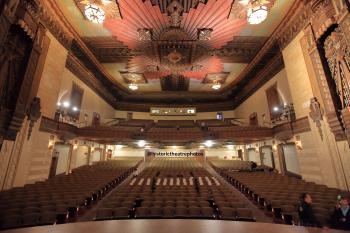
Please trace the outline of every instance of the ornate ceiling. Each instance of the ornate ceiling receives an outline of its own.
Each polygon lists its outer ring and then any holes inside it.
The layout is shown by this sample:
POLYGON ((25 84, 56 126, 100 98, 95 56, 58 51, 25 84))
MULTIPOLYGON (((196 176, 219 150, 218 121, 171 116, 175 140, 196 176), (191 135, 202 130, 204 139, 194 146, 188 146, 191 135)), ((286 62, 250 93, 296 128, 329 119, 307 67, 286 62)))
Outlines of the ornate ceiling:
MULTIPOLYGON (((65 17, 100 63, 109 76, 109 82, 103 80, 111 94, 122 101, 160 103, 192 103, 210 101, 228 101, 235 98, 235 90, 244 88, 249 80, 242 77, 253 60, 268 39, 292 7, 294 0, 277 0, 271 10, 267 19, 259 25, 251 25, 247 23, 245 10, 236 0, 113 0, 103 8, 106 14, 106 18, 103 24, 90 23, 83 14, 86 0, 61 0, 56 2, 65 17), (135 91, 130 91, 127 86, 132 83, 138 84, 139 89, 135 91), (212 89, 213 83, 221 83, 221 88, 217 90, 212 89)), ((271 54, 277 52, 273 46, 271 54)), ((82 56, 76 55, 80 60, 82 56)))

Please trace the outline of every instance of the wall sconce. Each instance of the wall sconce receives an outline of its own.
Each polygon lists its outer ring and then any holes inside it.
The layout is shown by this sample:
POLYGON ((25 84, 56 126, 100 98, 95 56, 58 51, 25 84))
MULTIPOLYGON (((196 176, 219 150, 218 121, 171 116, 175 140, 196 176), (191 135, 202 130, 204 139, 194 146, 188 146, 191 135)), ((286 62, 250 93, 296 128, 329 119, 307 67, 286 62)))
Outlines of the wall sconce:
POLYGON ((300 139, 300 136, 296 136, 295 139, 295 144, 298 150, 302 150, 302 143, 300 139))
POLYGON ((76 150, 78 147, 78 141, 76 140, 73 145, 73 150, 76 150))
POLYGON ((95 145, 91 146, 91 152, 94 152, 95 148, 94 146, 95 145))
POLYGON ((256 144, 255 149, 256 152, 259 153, 259 144, 256 144))
POLYGON ((53 148, 55 144, 55 136, 54 135, 50 135, 48 146, 48 147, 49 150, 53 149, 53 148))
POLYGON ((272 142, 272 147, 273 151, 277 151, 277 143, 276 145, 275 141, 272 142))

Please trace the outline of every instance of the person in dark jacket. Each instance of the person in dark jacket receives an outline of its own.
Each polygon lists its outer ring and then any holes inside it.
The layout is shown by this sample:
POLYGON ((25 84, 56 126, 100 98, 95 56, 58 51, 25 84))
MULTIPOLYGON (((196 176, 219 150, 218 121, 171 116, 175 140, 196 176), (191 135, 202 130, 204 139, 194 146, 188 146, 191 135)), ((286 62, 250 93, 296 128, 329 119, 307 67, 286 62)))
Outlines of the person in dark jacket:
POLYGON ((316 227, 321 227, 321 226, 315 217, 312 207, 312 198, 310 194, 308 193, 303 193, 300 199, 301 199, 300 203, 298 207, 298 212, 301 226, 316 227))
POLYGON ((338 205, 336 206, 334 211, 331 217, 331 227, 336 229, 343 230, 350 230, 350 212, 349 199, 345 197, 341 197, 341 198, 338 205))

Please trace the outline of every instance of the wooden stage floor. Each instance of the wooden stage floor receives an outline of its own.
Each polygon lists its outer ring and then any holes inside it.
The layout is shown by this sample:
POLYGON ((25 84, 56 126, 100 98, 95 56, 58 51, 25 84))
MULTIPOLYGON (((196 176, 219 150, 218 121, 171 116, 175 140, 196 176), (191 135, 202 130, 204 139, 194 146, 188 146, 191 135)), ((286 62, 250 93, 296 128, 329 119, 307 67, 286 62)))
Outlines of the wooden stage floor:
POLYGON ((120 220, 102 221, 82 222, 59 225, 35 227, 0 231, 3 233, 337 233, 335 232, 343 233, 346 231, 326 230, 318 228, 308 228, 296 226, 291 226, 278 224, 262 223, 234 222, 236 221, 206 220, 187 220, 174 219, 170 220, 120 220))

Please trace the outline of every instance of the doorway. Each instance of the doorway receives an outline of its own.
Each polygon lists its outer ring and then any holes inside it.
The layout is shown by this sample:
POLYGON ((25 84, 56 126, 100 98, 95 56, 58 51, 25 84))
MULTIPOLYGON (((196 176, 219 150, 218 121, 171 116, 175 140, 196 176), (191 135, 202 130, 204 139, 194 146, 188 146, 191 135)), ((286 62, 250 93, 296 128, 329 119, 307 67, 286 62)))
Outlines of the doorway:
POLYGON ((290 174, 300 175, 300 168, 298 159, 297 154, 295 143, 289 143, 285 144, 282 144, 281 147, 283 166, 286 173, 292 173, 290 174))
POLYGON ((56 172, 58 163, 58 153, 59 152, 55 151, 53 156, 51 160, 50 170, 49 173, 49 179, 54 177, 56 176, 56 172))
POLYGON ((273 155, 272 147, 270 146, 263 146, 262 148, 261 146, 261 151, 262 161, 263 165, 273 168, 275 168, 275 163, 273 155))
POLYGON ((260 155, 261 154, 254 149, 252 148, 250 149, 248 149, 248 160, 254 162, 258 165, 261 165, 260 155))

